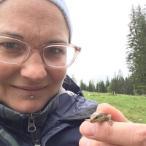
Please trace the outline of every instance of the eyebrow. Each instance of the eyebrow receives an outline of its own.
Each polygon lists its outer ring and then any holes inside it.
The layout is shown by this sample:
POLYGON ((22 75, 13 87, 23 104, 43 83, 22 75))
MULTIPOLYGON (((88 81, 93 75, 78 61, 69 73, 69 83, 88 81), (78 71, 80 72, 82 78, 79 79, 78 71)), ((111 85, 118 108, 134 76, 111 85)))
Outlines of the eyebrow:
POLYGON ((5 31, 6 32, 0 32, 0 35, 8 36, 11 37, 22 40, 24 39, 24 37, 17 33, 13 32, 9 32, 5 31))
MULTIPOLYGON (((0 32, 0 35, 2 35, 15 38, 15 39, 24 40, 24 37, 18 33, 13 32, 9 32, 5 31, 6 32, 0 32)), ((65 41, 60 39, 53 39, 55 40, 51 40, 45 43, 47 45, 51 44, 60 43, 66 44, 69 43, 65 41)))
POLYGON ((66 44, 68 42, 61 40, 50 40, 52 41, 48 41, 47 44, 51 44, 60 43, 66 44))

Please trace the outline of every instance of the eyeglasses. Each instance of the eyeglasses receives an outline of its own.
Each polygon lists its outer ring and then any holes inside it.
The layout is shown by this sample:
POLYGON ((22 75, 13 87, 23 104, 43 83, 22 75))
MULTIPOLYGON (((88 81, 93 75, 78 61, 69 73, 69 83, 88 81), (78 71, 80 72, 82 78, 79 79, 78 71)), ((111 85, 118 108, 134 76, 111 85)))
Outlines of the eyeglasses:
MULTIPOLYGON (((43 47, 41 53, 42 59, 45 64, 50 67, 58 68, 62 68, 70 66, 75 60, 77 56, 81 49, 81 48, 71 44, 59 43, 55 43, 47 46, 43 47)), ((0 36, 0 62, 10 64, 21 64, 25 62, 30 56, 32 51, 31 48, 31 46, 25 42, 24 42, 20 40, 5 36, 0 36)))

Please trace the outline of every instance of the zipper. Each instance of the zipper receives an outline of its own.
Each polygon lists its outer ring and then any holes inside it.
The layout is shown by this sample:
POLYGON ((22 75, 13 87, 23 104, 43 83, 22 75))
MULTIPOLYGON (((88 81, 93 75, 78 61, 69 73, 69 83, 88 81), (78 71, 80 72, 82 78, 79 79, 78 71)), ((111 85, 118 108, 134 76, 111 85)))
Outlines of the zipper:
POLYGON ((28 132, 30 133, 34 133, 36 131, 36 127, 34 118, 32 114, 31 114, 28 120, 28 132))
POLYGON ((40 140, 39 133, 36 126, 35 121, 35 119, 33 115, 34 114, 30 114, 28 120, 28 132, 30 133, 34 146, 40 146, 40 140))

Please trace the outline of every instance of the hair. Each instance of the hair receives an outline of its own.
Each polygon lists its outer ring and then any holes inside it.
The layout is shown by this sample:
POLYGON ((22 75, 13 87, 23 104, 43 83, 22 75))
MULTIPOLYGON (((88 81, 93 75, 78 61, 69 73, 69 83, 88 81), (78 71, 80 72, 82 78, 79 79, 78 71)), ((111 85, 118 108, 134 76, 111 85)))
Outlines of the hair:
POLYGON ((64 0, 46 0, 49 1, 55 5, 57 6, 55 7, 58 7, 62 14, 66 23, 67 29, 68 27, 69 35, 69 44, 71 42, 72 30, 71 22, 70 18, 69 11, 66 4, 64 0))
POLYGON ((7 0, 0 0, 0 4, 4 2, 5 1, 7 0))
MULTIPOLYGON (((69 33, 69 44, 71 42, 72 30, 72 28, 69 14, 67 6, 66 6, 65 2, 60 0, 61 1, 57 0, 46 0, 52 2, 54 4, 59 8, 62 13, 66 23, 69 33), (60 2, 57 2, 58 1, 60 2)), ((7 0, 0 0, 0 4, 6 1, 7 0)))

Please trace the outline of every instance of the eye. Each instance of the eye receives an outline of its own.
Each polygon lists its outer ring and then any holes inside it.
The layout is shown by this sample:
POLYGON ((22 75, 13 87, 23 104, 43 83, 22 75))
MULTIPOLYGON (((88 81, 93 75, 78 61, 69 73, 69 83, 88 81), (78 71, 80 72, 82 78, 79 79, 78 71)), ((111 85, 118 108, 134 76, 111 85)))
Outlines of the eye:
POLYGON ((62 46, 53 46, 51 47, 47 47, 45 51, 45 56, 49 58, 50 57, 61 57, 65 55, 66 53, 66 47, 62 46))
POLYGON ((9 49, 12 50, 20 48, 20 44, 19 44, 15 42, 1 42, 0 45, 0 47, 2 47, 9 50, 9 49))
POLYGON ((48 51, 53 55, 53 54, 55 55, 59 54, 57 55, 61 54, 60 55, 65 53, 65 47, 50 47, 48 51))
POLYGON ((0 40, 0 53, 4 55, 16 55, 14 56, 19 55, 20 55, 24 53, 26 49, 25 44, 24 44, 20 42, 9 40, 0 40))

